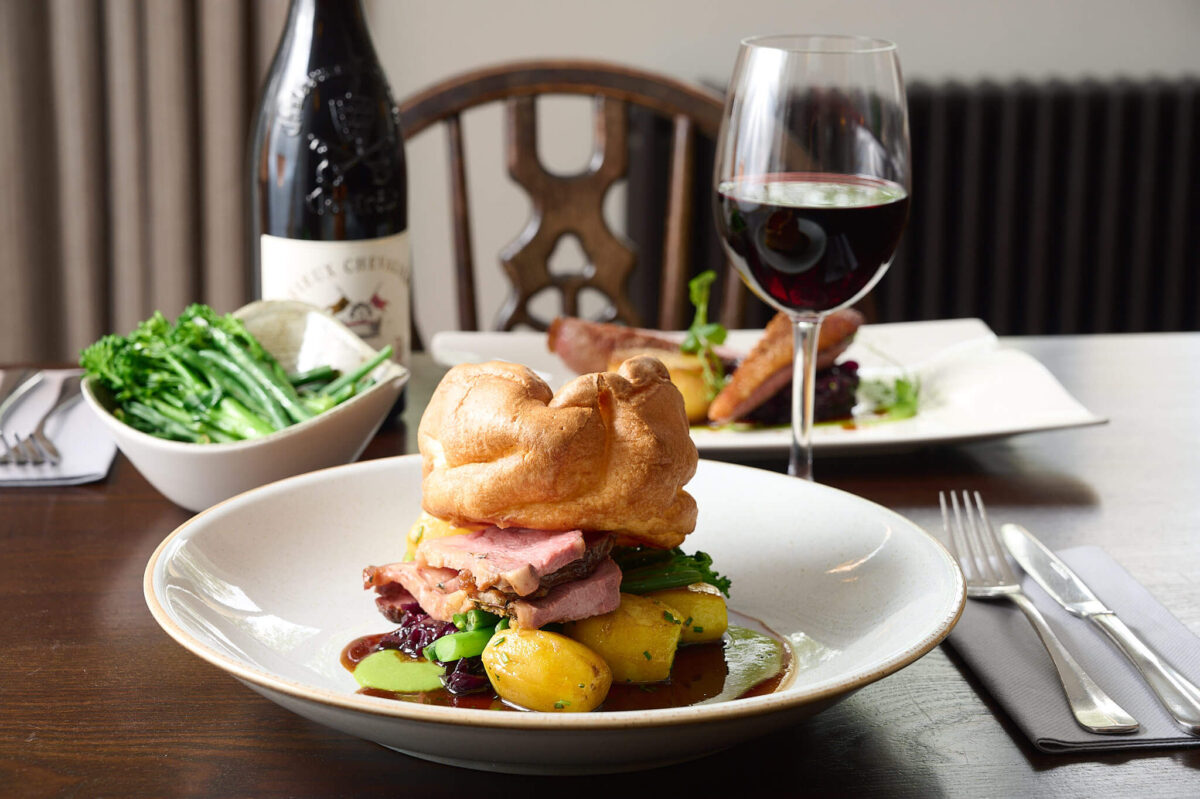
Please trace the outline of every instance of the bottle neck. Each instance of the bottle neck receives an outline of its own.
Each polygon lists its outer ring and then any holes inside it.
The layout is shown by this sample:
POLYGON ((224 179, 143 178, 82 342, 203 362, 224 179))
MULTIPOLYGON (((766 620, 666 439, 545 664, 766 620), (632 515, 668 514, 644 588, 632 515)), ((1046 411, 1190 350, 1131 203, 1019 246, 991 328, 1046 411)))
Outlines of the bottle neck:
POLYGON ((370 41, 362 0, 292 0, 286 25, 286 36, 290 38, 300 35, 317 40, 322 40, 334 46, 344 46, 348 48, 361 47, 362 43, 370 41))

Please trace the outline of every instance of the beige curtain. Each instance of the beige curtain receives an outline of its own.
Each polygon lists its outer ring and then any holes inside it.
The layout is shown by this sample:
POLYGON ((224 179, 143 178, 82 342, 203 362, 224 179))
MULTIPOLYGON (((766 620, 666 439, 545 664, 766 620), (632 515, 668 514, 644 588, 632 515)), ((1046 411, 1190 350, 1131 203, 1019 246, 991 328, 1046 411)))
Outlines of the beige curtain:
POLYGON ((252 110, 286 15, 287 0, 0 0, 0 171, 6 182, 0 193, 0 363, 76 359, 79 349, 108 331, 126 331, 156 308, 171 316, 195 300, 231 311, 248 297, 245 157, 252 110))

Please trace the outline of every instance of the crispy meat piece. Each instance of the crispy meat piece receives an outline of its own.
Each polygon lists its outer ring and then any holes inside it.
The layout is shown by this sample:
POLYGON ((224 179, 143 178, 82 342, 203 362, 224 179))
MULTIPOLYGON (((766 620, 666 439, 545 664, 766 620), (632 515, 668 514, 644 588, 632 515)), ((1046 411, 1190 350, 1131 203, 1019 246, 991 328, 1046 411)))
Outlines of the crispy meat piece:
MULTIPOLYGON (((638 328, 615 324, 595 322, 572 317, 557 317, 548 330, 548 349, 557 354, 566 365, 580 374, 606 371, 615 351, 639 351, 643 354, 653 355, 655 350, 668 352, 677 355, 686 333, 638 328)), ((721 346, 715 352, 726 364, 728 370, 737 361, 737 353, 721 346)))
MULTIPOLYGON (((721 424, 740 419, 768 400, 792 380, 793 338, 791 322, 785 314, 779 313, 770 320, 761 339, 733 373, 731 380, 710 405, 708 415, 710 422, 721 424)), ((817 368, 822 369, 832 365, 851 343, 854 334, 864 321, 862 314, 855 309, 843 309, 827 316, 822 322, 819 339, 817 368)))

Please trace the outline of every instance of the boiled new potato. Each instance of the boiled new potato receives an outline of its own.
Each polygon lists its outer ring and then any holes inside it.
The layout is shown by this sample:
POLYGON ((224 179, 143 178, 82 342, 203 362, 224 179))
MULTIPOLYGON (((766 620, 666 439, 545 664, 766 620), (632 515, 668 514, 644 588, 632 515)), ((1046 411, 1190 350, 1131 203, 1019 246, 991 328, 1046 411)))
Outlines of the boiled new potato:
POLYGON ((646 595, 676 608, 681 614, 679 618, 682 623, 680 639, 682 643, 700 643, 717 641, 723 636, 728 626, 727 607, 723 597, 718 589, 706 583, 696 583, 689 586, 652 592, 646 595))
POLYGON ((423 511, 410 529, 406 537, 406 551, 403 560, 410 561, 414 559, 417 547, 424 540, 431 540, 443 537, 467 534, 482 529, 483 525, 457 526, 423 511))
POLYGON ((482 653, 482 662, 493 687, 501 698, 518 706, 537 711, 588 712, 599 706, 605 699, 612 681, 611 669, 600 656, 575 640, 559 634, 539 630, 510 628, 498 632, 492 637, 482 653))
POLYGON ((676 353, 664 350, 617 350, 610 355, 609 370, 614 371, 628 358, 645 355, 657 358, 666 366, 671 381, 678 389, 684 398, 685 410, 689 422, 694 423, 706 422, 708 408, 711 402, 708 388, 703 377, 703 367, 698 357, 680 352, 676 353))
POLYGON ((622 593, 619 607, 612 612, 570 623, 564 627, 564 632, 598 654, 611 668, 613 679, 619 682, 644 683, 665 681, 669 677, 681 631, 680 612, 663 602, 648 597, 622 593))

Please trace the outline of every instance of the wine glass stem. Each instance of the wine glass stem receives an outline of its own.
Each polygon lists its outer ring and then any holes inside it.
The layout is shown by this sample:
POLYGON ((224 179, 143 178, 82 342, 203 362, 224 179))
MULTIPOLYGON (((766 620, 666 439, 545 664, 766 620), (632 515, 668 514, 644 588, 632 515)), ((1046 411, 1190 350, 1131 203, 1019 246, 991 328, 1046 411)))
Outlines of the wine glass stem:
POLYGON ((792 316, 794 347, 792 393, 792 442, 788 474, 813 481, 812 464, 812 442, 811 438, 814 414, 814 401, 816 366, 821 317, 815 316, 792 316))

